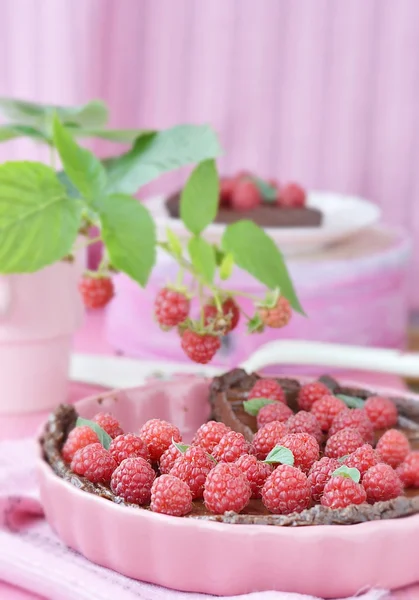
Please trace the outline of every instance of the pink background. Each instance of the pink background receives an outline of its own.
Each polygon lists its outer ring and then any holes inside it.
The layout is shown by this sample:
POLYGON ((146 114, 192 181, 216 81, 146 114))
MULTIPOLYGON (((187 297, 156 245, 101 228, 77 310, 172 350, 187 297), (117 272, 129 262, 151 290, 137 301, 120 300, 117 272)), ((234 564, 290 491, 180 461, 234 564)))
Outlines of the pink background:
MULTIPOLYGON (((264 175, 299 179, 310 187, 363 194, 382 205, 386 221, 419 232, 419 203, 415 201, 419 188, 419 129, 418 125, 419 57, 419 3, 415 0, 353 0, 339 3, 332 0, 210 0, 159 0, 2 0, 0 28, 0 94, 71 104, 102 96, 111 106, 113 125, 163 127, 182 121, 211 122, 218 131, 228 155, 220 161, 223 172, 251 166, 264 175)), ((14 143, 0 147, 0 159, 28 156, 28 144, 14 143)), ((410 286, 411 300, 419 307, 419 286, 410 286)), ((417 241, 412 273, 419 268, 419 249, 417 241)), ((163 186, 173 184, 173 178, 166 178, 163 186)), ((102 146, 103 153, 109 152, 109 146, 102 146)))

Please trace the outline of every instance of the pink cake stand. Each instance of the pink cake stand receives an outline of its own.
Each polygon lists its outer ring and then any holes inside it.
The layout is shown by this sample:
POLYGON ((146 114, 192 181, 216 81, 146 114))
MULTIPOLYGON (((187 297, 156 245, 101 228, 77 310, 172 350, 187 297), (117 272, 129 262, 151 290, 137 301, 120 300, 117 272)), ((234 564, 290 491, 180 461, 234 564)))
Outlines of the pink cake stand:
MULTIPOLYGON (((322 526, 287 528, 252 525, 229 525, 155 514, 146 510, 123 507, 80 490, 55 475, 50 467, 40 458, 38 466, 42 500, 47 520, 65 543, 92 561, 133 578, 184 591, 209 593, 217 595, 235 595, 254 591, 275 590, 313 595, 325 598, 344 597, 370 587, 394 589, 419 581, 419 562, 417 558, 417 541, 419 537, 419 515, 400 519, 346 526, 322 526)), ((209 379, 188 378, 166 382, 155 382, 135 389, 113 392, 79 401, 76 406, 81 415, 88 418, 99 410, 112 411, 126 430, 135 430, 146 420, 155 417, 171 420, 182 430, 186 441, 209 414, 208 393, 209 379)), ((383 394, 400 396, 400 390, 378 389, 383 394)))

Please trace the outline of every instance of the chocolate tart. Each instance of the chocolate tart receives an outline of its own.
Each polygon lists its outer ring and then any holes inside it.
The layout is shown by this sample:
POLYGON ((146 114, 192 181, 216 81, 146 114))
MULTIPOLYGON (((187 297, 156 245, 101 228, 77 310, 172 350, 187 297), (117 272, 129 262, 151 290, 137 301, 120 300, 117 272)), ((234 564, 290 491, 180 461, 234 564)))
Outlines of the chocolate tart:
MULTIPOLYGON (((373 505, 366 504, 335 510, 316 505, 299 513, 287 515, 273 515, 266 510, 260 500, 252 500, 243 513, 239 514, 228 512, 222 515, 214 515, 209 513, 201 501, 195 501, 193 511, 184 518, 188 518, 233 524, 250 524, 292 527, 314 525, 347 525, 379 520, 400 518, 419 513, 419 490, 407 490, 405 495, 390 501, 380 502, 373 505)), ((62 458, 61 450, 70 430, 74 428, 78 415, 76 409, 71 405, 62 405, 50 416, 40 440, 44 460, 49 464, 55 474, 77 488, 118 504, 133 507, 139 510, 149 509, 128 504, 113 494, 109 487, 98 484, 93 484, 83 477, 74 474, 62 458)), ((250 441, 256 430, 256 419, 243 410, 243 401, 259 376, 255 374, 248 374, 240 369, 235 369, 213 380, 210 389, 210 399, 212 418, 222 421, 234 430, 242 433, 250 441)), ((398 426, 409 438, 412 448, 419 449, 419 403, 404 397, 391 397, 399 412, 399 421, 398 426)), ((342 386, 330 376, 320 378, 330 389, 333 393, 356 397, 364 400, 375 393, 369 390, 342 386)), ((278 381, 284 389, 289 407, 297 409, 296 399, 301 385, 297 379, 279 378, 278 381)))
MULTIPOLYGON (((214 222, 220 224, 230 224, 242 219, 252 220, 262 227, 280 228, 315 227, 319 227, 322 223, 322 214, 320 210, 309 207, 297 208, 281 208, 275 205, 269 204, 260 204, 256 209, 244 211, 239 211, 226 207, 219 207, 219 209, 214 222)), ((176 193, 168 198, 165 203, 167 211, 172 218, 178 219, 180 215, 180 194, 176 193)))

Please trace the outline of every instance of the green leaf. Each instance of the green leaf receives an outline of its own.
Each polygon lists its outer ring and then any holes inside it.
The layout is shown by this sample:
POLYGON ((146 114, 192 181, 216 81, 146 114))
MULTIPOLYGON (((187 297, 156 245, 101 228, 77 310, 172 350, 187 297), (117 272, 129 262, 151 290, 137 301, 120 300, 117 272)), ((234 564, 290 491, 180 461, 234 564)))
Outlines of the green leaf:
POLYGON ((263 333, 264 329, 264 324, 258 312, 252 317, 252 318, 248 320, 247 325, 247 330, 249 334, 256 333, 263 333))
POLYGON ((71 182, 84 198, 94 205, 97 200, 105 193, 106 183, 106 172, 100 161, 88 150, 80 147, 66 128, 62 125, 57 117, 54 117, 53 132, 54 142, 59 154, 66 173, 71 182))
POLYGON ((350 468, 345 465, 342 465, 342 466, 335 470, 332 474, 333 478, 335 476, 340 476, 348 478, 350 478, 357 483, 359 483, 361 477, 360 472, 357 468, 350 468))
POLYGON ((180 216, 187 229, 194 234, 198 235, 214 220, 218 210, 219 196, 219 180, 214 160, 208 160, 201 163, 194 169, 181 193, 180 208, 180 216))
POLYGON ((79 191, 73 184, 68 177, 65 171, 57 171, 56 175, 58 179, 65 189, 67 194, 70 198, 74 198, 81 199, 82 197, 79 191))
POLYGON ((207 284, 212 284, 214 277, 216 268, 216 264, 213 246, 200 237, 194 237, 189 240, 188 247, 189 254, 194 268, 207 284))
POLYGON ((7 162, 0 166, 0 273, 26 273, 36 271, 60 259, 69 254, 76 239, 81 219, 82 204, 67 197, 65 190, 58 180, 54 171, 40 162, 7 162))
POLYGON ((252 221, 244 220, 227 226, 222 239, 222 246, 224 250, 232 254, 237 265, 272 290, 280 288, 281 294, 287 298, 294 310, 304 315, 303 309, 298 299, 291 279, 281 253, 272 239, 268 236, 264 230, 252 221))
POLYGON ((217 267, 220 267, 226 255, 226 254, 217 244, 213 244, 214 254, 215 252, 216 263, 217 267))
POLYGON ((109 255, 110 261, 115 268, 127 274, 141 285, 145 286, 155 262, 156 256, 156 234, 154 222, 147 209, 137 200, 131 196, 120 194, 102 197, 97 207, 102 227, 102 237, 109 255))
POLYGON ((179 258, 182 256, 183 250, 181 242, 178 236, 169 228, 167 228, 166 231, 168 243, 167 244, 168 249, 175 257, 179 258))
POLYGON ((292 466, 294 465, 294 457, 292 452, 288 448, 278 445, 277 444, 271 451, 263 462, 272 464, 275 463, 279 463, 292 466))
POLYGON ((258 413, 261 408, 269 404, 274 404, 276 401, 265 398, 253 398, 255 399, 248 400, 243 402, 243 405, 245 412, 253 416, 257 416, 258 413))
POLYGON ((8 141, 14 139, 24 137, 28 137, 38 141, 48 142, 48 138, 39 130, 33 127, 25 125, 17 124, 12 124, 8 125, 0 125, 0 142, 8 141))
POLYGON ((183 455, 190 447, 190 445, 183 444, 175 442, 175 441, 172 437, 172 443, 183 455))
POLYGON ((276 203, 278 194, 274 186, 271 185, 262 179, 255 177, 251 177, 257 187, 262 198, 262 201, 268 203, 276 203))
POLYGON ((227 280, 232 274, 234 266, 234 258, 232 254, 231 253, 227 253, 224 257, 221 263, 219 268, 219 272, 221 280, 227 280))
POLYGON ((99 129, 75 128, 73 133, 75 137, 88 138, 99 138, 118 143, 131 144, 135 142, 138 138, 142 136, 157 133, 153 130, 132 129, 99 129))
POLYGON ((134 193, 142 186, 156 179, 165 173, 218 156, 221 151, 217 138, 213 130, 209 126, 182 125, 157 132, 148 132, 138 138, 130 151, 118 157, 104 160, 108 172, 109 190, 113 192, 134 193))
POLYGON ((76 106, 65 106, 51 105, 31 102, 8 98, 0 98, 0 114, 10 121, 17 123, 41 128, 44 133, 49 130, 49 125, 54 114, 57 114, 61 121, 65 124, 82 127, 98 128, 102 127, 106 124, 108 117, 108 112, 106 106, 102 101, 94 100, 84 105, 76 106))
POLYGON ((93 430, 97 434, 99 441, 106 450, 108 450, 112 441, 112 439, 107 432, 100 427, 96 422, 82 418, 83 417, 78 417, 76 423, 76 427, 83 426, 87 426, 93 430))
POLYGON ((361 398, 349 396, 342 394, 336 394, 336 397, 344 401, 348 408, 361 408, 363 407, 365 403, 364 402, 361 398))

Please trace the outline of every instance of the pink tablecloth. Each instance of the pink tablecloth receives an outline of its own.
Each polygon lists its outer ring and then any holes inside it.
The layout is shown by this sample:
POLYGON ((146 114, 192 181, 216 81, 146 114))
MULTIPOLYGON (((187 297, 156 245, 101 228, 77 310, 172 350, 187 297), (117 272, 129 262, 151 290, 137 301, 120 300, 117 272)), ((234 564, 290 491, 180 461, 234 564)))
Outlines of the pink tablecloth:
MULTIPOLYGON (((78 351, 106 354, 112 353, 112 350, 106 342, 103 332, 103 315, 96 313, 88 316, 86 320, 85 326, 76 338, 75 349, 78 351)), ((402 383, 399 379, 392 376, 368 374, 364 373, 345 372, 339 375, 342 377, 353 379, 372 384, 398 387, 402 387, 402 383)), ((3 600, 39 600, 39 596, 27 592, 15 587, 6 584, 0 581, 0 598, 3 600)), ((97 388, 76 383, 69 387, 69 399, 73 401, 95 392, 97 388)), ((28 420, 20 422, 20 431, 22 436, 30 434, 35 431, 38 424, 38 420, 28 420)), ((389 597, 407 600, 414 600, 419 598, 419 586, 415 590, 403 591, 389 597)), ((16 437, 16 435, 11 435, 11 437, 16 437)))

